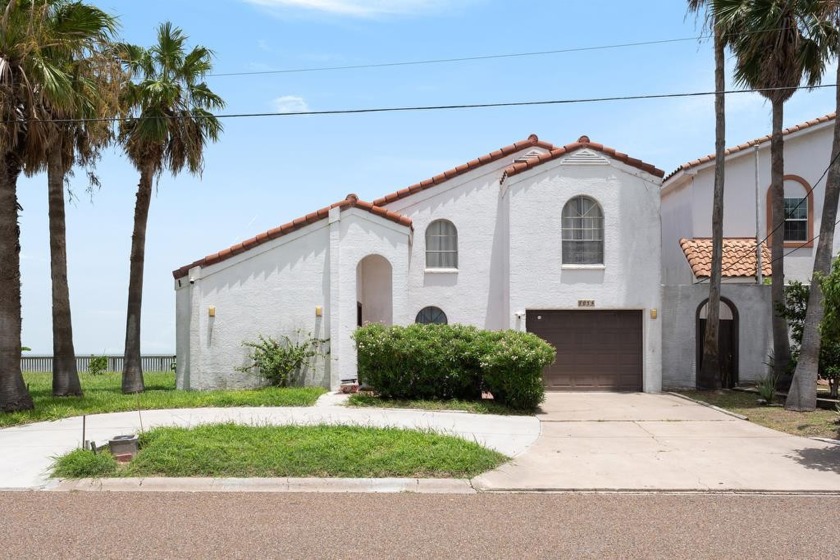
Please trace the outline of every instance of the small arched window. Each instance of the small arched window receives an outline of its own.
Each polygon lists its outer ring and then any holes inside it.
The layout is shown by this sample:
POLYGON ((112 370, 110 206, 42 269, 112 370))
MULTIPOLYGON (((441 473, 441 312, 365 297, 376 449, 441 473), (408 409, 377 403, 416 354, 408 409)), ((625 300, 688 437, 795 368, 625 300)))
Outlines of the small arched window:
POLYGON ((447 324, 448 320, 446 315, 439 307, 429 306, 424 308, 417 314, 415 322, 419 324, 447 324))
POLYGON ((437 220, 430 223, 426 231, 426 268, 433 269, 457 269, 458 265, 458 241, 457 230, 452 222, 445 220, 437 220))
POLYGON ((785 175, 783 184, 784 192, 784 221, 782 225, 772 217, 772 193, 769 187, 767 193, 767 225, 768 237, 772 237, 775 232, 782 231, 784 246, 789 247, 812 247, 814 235, 813 230, 813 190, 804 178, 794 175, 785 175))
POLYGON ((602 210, 596 201, 588 197, 578 196, 568 201, 562 210, 562 264, 604 264, 604 223, 602 210))

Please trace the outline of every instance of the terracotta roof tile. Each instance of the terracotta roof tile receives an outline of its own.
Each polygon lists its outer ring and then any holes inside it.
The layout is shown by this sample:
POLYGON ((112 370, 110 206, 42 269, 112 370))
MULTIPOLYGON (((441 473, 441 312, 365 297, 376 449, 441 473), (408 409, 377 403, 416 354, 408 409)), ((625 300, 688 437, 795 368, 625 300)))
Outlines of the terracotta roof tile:
POLYGON ((504 176, 509 177, 533 168, 544 163, 584 148, 591 149, 605 154, 617 160, 651 174, 660 178, 664 176, 664 172, 652 165, 635 158, 599 143, 592 143, 588 136, 584 135, 576 142, 564 146, 551 149, 548 153, 532 158, 527 161, 515 163, 506 168, 504 176))
MULTIPOLYGON (((836 113, 831 113, 793 126, 783 130, 783 135, 786 135, 810 128, 819 124, 829 122, 835 119, 836 113)), ((683 164, 665 178, 665 182, 678 173, 715 160, 715 154, 710 154, 683 164)), ((756 145, 767 142, 771 139, 771 135, 766 135, 724 150, 726 156, 743 151, 756 145)))
MULTIPOLYGON (((756 240, 752 238, 723 238, 723 254, 722 277, 754 277, 756 273, 756 240)), ((711 238, 698 238, 686 239, 680 239, 680 245, 695 277, 707 278, 711 275, 712 243, 711 238)), ((766 243, 762 243, 762 275, 769 278, 772 273, 770 251, 766 243)))
POLYGON ((220 262, 238 254, 242 253, 268 241, 282 236, 326 218, 332 208, 346 209, 355 207, 412 229, 412 221, 408 217, 359 199, 355 194, 350 194, 343 200, 269 230, 228 248, 181 267, 173 272, 174 279, 186 277, 191 268, 198 266, 206 266, 220 262))
POLYGON ((380 206, 390 203, 431 187, 463 174, 474 169, 530 147, 539 147, 549 150, 555 149, 553 145, 539 140, 538 135, 532 134, 525 140, 519 141, 479 157, 433 177, 392 193, 388 194, 373 201, 373 205, 380 206))

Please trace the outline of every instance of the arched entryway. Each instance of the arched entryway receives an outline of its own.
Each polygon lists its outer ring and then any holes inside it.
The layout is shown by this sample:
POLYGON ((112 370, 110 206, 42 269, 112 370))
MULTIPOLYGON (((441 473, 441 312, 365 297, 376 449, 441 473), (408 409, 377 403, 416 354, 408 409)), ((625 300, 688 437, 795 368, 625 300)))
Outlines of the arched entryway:
MULTIPOLYGON (((721 385, 725 388, 734 387, 738 382, 738 312, 736 307, 729 299, 721 298, 719 310, 719 353, 721 364, 721 385)), ((703 346, 708 308, 708 300, 704 300, 697 309, 696 334, 696 374, 699 374, 702 363, 703 351, 703 346)))
POLYGON ((392 266, 387 259, 379 255, 369 255, 361 260, 357 266, 356 298, 357 302, 357 325, 359 326, 370 323, 380 323, 388 325, 392 324, 393 318, 392 287, 392 266))

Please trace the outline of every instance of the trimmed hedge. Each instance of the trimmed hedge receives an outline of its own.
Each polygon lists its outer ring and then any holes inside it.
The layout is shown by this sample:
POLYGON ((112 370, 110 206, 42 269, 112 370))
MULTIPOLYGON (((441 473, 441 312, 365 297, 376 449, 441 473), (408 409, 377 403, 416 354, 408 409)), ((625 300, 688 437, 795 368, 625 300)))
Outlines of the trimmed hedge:
POLYGON ((553 347, 533 334, 514 331, 487 331, 464 325, 426 325, 416 324, 405 327, 372 324, 360 328, 354 333, 358 354, 358 373, 360 381, 372 387, 383 397, 397 399, 479 399, 483 388, 493 394, 496 401, 516 409, 527 410, 536 408, 545 398, 541 371, 553 361, 556 353, 553 347))

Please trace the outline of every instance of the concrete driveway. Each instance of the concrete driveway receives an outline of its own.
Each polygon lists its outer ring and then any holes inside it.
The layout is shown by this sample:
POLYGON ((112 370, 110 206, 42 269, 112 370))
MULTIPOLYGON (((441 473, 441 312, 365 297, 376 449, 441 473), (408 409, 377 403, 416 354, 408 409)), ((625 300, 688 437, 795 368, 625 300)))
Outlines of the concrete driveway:
POLYGON ((549 393, 538 417, 541 423, 541 434, 536 443, 509 463, 473 480, 474 488, 484 491, 524 490, 636 490, 840 492, 840 445, 789 435, 765 428, 675 396, 665 394, 549 393))

